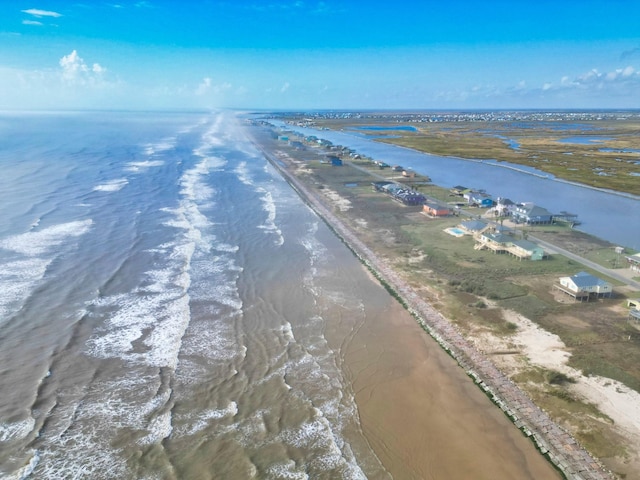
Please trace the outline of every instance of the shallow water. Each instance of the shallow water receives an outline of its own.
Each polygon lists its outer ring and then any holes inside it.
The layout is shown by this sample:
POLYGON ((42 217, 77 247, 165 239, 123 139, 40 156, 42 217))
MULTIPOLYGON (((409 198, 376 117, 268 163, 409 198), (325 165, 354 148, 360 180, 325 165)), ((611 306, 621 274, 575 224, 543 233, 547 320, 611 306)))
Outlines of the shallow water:
POLYGON ((247 138, 239 120, 231 113, 195 114, 86 113, 0 115, 0 217, 0 478, 162 479, 423 478, 434 473, 442 478, 557 478, 551 467, 449 357, 438 348, 283 180, 247 138))
MULTIPOLYGON (((68 114, 63 116, 23 115, 2 118, 2 227, 0 231, 0 327, 0 443, 0 471, 3 478, 302 478, 308 477, 361 478, 385 471, 361 437, 353 395, 323 334, 327 320, 323 314, 335 293, 331 284, 321 287, 330 253, 321 238, 327 231, 245 138, 233 118, 223 115, 68 114)), ((337 298, 346 317, 363 315, 359 299, 337 298)))

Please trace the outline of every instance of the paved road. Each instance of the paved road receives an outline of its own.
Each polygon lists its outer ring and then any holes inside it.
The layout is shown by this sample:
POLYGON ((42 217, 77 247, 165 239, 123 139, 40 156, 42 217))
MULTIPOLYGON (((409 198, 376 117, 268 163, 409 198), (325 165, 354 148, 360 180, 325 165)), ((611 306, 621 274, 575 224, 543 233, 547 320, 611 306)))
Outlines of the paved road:
POLYGON ((549 252, 556 252, 573 260, 589 268, 599 272, 634 288, 640 290, 640 283, 622 274, 616 270, 604 267, 594 262, 579 256, 557 246, 533 236, 529 234, 528 238, 532 240, 549 252))

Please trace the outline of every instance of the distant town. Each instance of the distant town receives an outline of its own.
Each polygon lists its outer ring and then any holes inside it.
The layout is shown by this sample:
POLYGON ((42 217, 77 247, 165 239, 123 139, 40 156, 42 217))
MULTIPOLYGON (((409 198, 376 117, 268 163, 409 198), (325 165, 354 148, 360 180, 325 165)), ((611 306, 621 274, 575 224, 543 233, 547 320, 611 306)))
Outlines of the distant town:
MULTIPOLYGON (((286 117, 304 117, 296 122, 297 126, 311 127, 316 126, 316 122, 321 119, 353 119, 394 121, 398 123, 466 122, 480 121, 485 122, 542 121, 599 121, 606 120, 610 121, 621 120, 640 119, 640 111, 636 110, 616 111, 606 110, 570 111, 541 111, 537 110, 507 111, 495 110, 491 111, 427 111, 405 112, 363 112, 333 111, 305 112, 292 112, 286 117)), ((281 118, 284 114, 278 114, 277 117, 281 118)))

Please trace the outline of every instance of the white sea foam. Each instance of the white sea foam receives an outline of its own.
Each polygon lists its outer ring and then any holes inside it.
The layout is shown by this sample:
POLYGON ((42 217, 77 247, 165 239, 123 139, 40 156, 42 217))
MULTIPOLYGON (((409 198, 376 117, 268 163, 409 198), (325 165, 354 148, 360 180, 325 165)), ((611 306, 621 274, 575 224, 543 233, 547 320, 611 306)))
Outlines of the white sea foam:
POLYGON ((150 445, 156 443, 158 443, 167 438, 171 435, 173 429, 171 421, 171 412, 166 412, 153 418, 148 427, 149 434, 139 439, 137 443, 140 445, 150 445))
POLYGON ((291 341, 295 340, 292 329, 292 325, 288 322, 286 322, 285 325, 282 325, 281 330, 287 340, 291 341))
POLYGON ((47 268, 51 262, 51 259, 29 258, 29 259, 10 262, 3 265, 0 271, 0 319, 6 318, 13 312, 19 308, 20 302, 24 301, 44 276, 47 268))
POLYGON ((32 455, 29 461, 24 466, 13 472, 8 474, 3 474, 2 477, 5 480, 24 480, 30 478, 31 474, 33 473, 39 462, 40 458, 39 452, 36 450, 31 452, 32 455))
POLYGON ((109 192, 115 192, 120 190, 128 184, 128 180, 124 178, 116 179, 100 185, 94 187, 93 189, 94 191, 109 192))
POLYGON ((68 239, 74 237, 78 237, 88 232, 92 224, 92 220, 88 219, 83 221, 77 221, 60 224, 45 228, 41 230, 36 230, 21 234, 8 237, 0 241, 0 248, 16 252, 28 256, 35 256, 44 254, 59 246, 68 239))
POLYGON ((292 460, 285 463, 276 463, 269 466, 266 470, 267 478, 281 480, 307 480, 311 477, 304 471, 304 466, 296 466, 296 463, 292 460))
POLYGON ((170 150, 174 148, 176 144, 177 138, 175 137, 168 137, 158 142, 145 145, 144 149, 144 153, 149 156, 150 156, 170 150))
POLYGON ((48 267, 60 253, 58 248, 71 238, 79 237, 89 231, 92 224, 90 220, 61 224, 38 230, 31 230, 25 233, 8 237, 0 241, 0 248, 27 257, 8 261, 0 266, 0 320, 4 319, 17 311, 44 277, 48 267))
POLYGON ((102 304, 108 303, 117 309, 106 321, 107 332, 93 335, 87 343, 89 353, 100 358, 119 358, 131 362, 163 367, 176 368, 181 339, 189 321, 189 297, 180 289, 169 291, 162 293, 140 296, 134 294, 103 299, 102 304), (141 341, 144 348, 140 351, 133 346, 136 341, 141 341))
POLYGON ((238 412, 238 408, 236 402, 231 401, 224 409, 210 409, 200 412, 186 425, 178 429, 176 429, 175 436, 190 436, 202 431, 210 427, 216 422, 213 421, 228 418, 233 418, 238 412))
POLYGON ((147 443, 153 443, 152 439, 161 440, 170 430, 171 423, 166 414, 153 415, 153 412, 161 411, 169 400, 171 392, 167 390, 161 395, 156 395, 158 377, 148 377, 136 375, 128 375, 106 382, 98 382, 92 385, 91 395, 76 392, 81 401, 62 402, 57 405, 55 415, 58 421, 50 422, 46 434, 40 438, 42 446, 39 453, 39 460, 33 467, 33 474, 40 478, 97 478, 110 479, 133 478, 122 458, 129 455, 112 445, 121 429, 134 430, 147 433, 147 443), (135 401, 131 398, 132 394, 136 397, 135 401))
POLYGON ((155 167, 163 166, 165 162, 161 160, 146 160, 148 161, 143 161, 129 162, 125 168, 125 172, 126 171, 134 173, 145 171, 150 168, 155 167))
POLYGON ((0 441, 3 442, 13 440, 26 438, 33 430, 35 426, 35 420, 32 416, 20 421, 9 423, 0 423, 0 441))
POLYGON ((239 163, 235 170, 235 174, 236 173, 239 180, 246 185, 250 186, 254 185, 253 179, 250 178, 249 173, 246 162, 243 161, 239 163))

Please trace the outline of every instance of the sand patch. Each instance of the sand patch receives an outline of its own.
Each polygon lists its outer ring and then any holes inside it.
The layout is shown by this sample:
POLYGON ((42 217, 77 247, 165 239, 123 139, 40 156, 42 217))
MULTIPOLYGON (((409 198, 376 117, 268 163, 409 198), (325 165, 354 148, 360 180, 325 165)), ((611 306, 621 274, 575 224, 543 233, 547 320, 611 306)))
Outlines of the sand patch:
POLYGON ((335 191, 332 190, 325 187, 322 191, 323 195, 330 201, 332 206, 333 206, 342 212, 348 211, 352 208, 351 203, 349 200, 341 196, 335 191))
POLYGON ((544 330, 530 320, 512 311, 505 311, 505 319, 518 325, 517 333, 507 339, 498 338, 488 332, 480 332, 476 341, 487 354, 494 353, 492 360, 509 375, 516 373, 526 364, 533 365, 563 373, 577 382, 568 387, 589 403, 593 404, 603 413, 613 420, 615 430, 627 440, 629 458, 625 463, 635 465, 634 471, 640 466, 640 394, 618 382, 610 379, 596 376, 586 376, 580 371, 566 365, 571 355, 566 346, 558 336, 544 330), (518 351, 521 355, 494 355, 501 351, 518 351))

